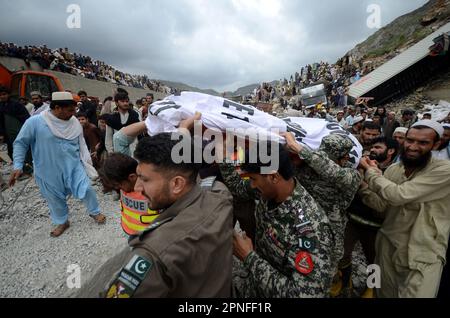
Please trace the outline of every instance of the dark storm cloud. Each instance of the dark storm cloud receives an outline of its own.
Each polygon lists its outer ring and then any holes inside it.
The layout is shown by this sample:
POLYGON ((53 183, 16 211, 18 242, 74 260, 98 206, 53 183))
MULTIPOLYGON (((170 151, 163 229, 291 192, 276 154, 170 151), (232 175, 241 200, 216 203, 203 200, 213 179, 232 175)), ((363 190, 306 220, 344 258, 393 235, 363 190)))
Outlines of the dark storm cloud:
POLYGON ((183 82, 204 88, 214 88, 219 90, 232 89, 252 83, 277 79, 291 74, 307 63, 323 60, 333 62, 376 30, 366 27, 367 7, 370 3, 380 4, 382 25, 387 24, 397 17, 415 9, 424 4, 426 0, 387 0, 371 1, 349 0, 331 1, 247 0, 185 0, 83 1, 20 0, 10 1, 2 0, 0 15, 0 40, 22 44, 47 44, 50 48, 68 47, 71 51, 85 54, 108 63, 124 71, 139 74, 148 74, 153 78, 157 78, 183 82), (66 8, 71 2, 80 5, 82 29, 67 29, 66 24, 66 8))

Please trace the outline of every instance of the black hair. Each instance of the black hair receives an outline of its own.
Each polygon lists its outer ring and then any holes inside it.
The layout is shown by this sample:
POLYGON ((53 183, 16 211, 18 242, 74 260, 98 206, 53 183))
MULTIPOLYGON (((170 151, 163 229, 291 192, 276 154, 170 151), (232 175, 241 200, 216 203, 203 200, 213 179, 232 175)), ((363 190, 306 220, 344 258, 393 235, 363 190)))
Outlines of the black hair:
POLYGON ((431 129, 435 132, 435 136, 434 143, 438 142, 440 139, 440 135, 433 129, 427 126, 423 125, 419 125, 417 126, 411 127, 406 134, 406 138, 408 134, 411 129, 419 129, 417 130, 426 129, 431 129))
POLYGON ((86 113, 84 112, 77 112, 75 115, 76 118, 85 117, 86 119, 88 118, 86 113))
POLYGON ((414 112, 413 111, 409 109, 406 109, 402 111, 402 115, 414 115, 414 112))
POLYGON ((79 91, 77 95, 79 96, 83 95, 87 96, 87 95, 86 91, 80 90, 82 91, 79 91))
MULTIPOLYGON (((273 157, 272 154, 278 155, 278 163, 279 163, 277 172, 283 177, 286 181, 290 179, 294 176, 294 171, 292 163, 289 157, 289 152, 281 145, 277 143, 269 142, 267 144, 267 155, 271 158, 273 157)), ((261 174, 261 168, 269 168, 272 164, 272 159, 267 163, 261 162, 261 158, 259 157, 259 153, 260 143, 258 143, 257 148, 258 157, 256 161, 250 157, 251 152, 248 148, 245 152, 245 158, 243 163, 241 163, 241 167, 244 172, 251 173, 261 174)))
POLYGON ((147 92, 146 97, 152 97, 154 100, 154 96, 153 93, 148 93, 147 92))
POLYGON ((127 93, 121 92, 117 92, 119 93, 116 93, 114 97, 114 101, 117 102, 123 100, 128 100, 129 102, 129 95, 127 93))
POLYGON ((117 93, 123 93, 124 94, 129 95, 129 94, 125 89, 118 87, 116 90, 117 93))
POLYGON ((10 94, 10 92, 9 88, 5 87, 7 86, 0 85, 0 93, 5 93, 10 94))
POLYGON ((63 101, 51 101, 50 108, 52 110, 56 108, 56 106, 58 106, 62 108, 73 106, 77 105, 75 104, 77 103, 73 100, 65 100, 63 101))
POLYGON ((381 143, 386 145, 387 149, 387 150, 392 149, 396 150, 392 156, 392 158, 395 158, 397 155, 399 150, 399 146, 398 142, 394 139, 382 136, 381 136, 372 140, 372 145, 374 145, 376 143, 381 143))
POLYGON ((368 129, 373 130, 378 130, 381 134, 381 126, 377 124, 372 121, 365 121, 362 126, 362 130, 368 129))
POLYGON ((99 173, 102 177, 102 179, 106 179, 107 181, 118 182, 126 181, 131 174, 136 173, 136 170, 138 163, 136 160, 129 156, 119 153, 111 153, 104 159, 103 164, 99 170, 99 173))
MULTIPOLYGON (((169 173, 172 177, 176 174, 184 174, 191 183, 196 183, 197 176, 200 168, 201 168, 201 163, 198 164, 194 162, 194 155, 195 151, 199 151, 203 154, 202 149, 194 149, 193 138, 187 144, 190 148, 190 155, 187 162, 183 161, 179 163, 175 163, 172 157, 172 149, 180 142, 186 143, 185 141, 181 141, 179 137, 187 138, 179 134, 177 140, 172 140, 172 133, 162 133, 157 135, 141 139, 138 144, 134 153, 134 157, 140 162, 147 164, 151 164, 155 166, 164 173, 169 173)), ((184 155, 182 146, 178 154, 182 157, 184 155)))
POLYGON ((103 102, 104 103, 106 103, 108 101, 113 101, 113 97, 111 96, 109 96, 105 98, 103 102))

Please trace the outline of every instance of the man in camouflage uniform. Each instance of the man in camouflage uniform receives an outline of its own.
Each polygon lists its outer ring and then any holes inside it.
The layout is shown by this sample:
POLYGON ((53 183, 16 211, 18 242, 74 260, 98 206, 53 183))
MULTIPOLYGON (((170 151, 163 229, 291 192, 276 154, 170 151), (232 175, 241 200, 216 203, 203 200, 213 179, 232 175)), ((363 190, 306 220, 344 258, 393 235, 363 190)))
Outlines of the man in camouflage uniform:
POLYGON ((241 166, 242 172, 249 176, 250 180, 242 180, 232 164, 220 164, 221 172, 225 182, 234 196, 244 198, 256 200, 256 235, 254 249, 251 240, 244 235, 234 234, 234 253, 242 262, 233 274, 233 283, 238 297, 328 297, 334 273, 332 258, 334 246, 332 227, 327 215, 323 209, 294 177, 294 171, 287 151, 278 144, 275 148, 272 144, 271 153, 279 156, 279 169, 268 174, 262 174, 262 168, 271 164, 244 162, 241 166))
POLYGON ((323 208, 329 218, 334 240, 335 247, 332 260, 336 273, 338 269, 338 264, 344 253, 344 234, 347 221, 346 211, 358 190, 361 183, 361 177, 358 171, 352 167, 348 162, 350 152, 353 147, 353 143, 350 138, 335 133, 324 138, 318 151, 312 151, 298 144, 291 133, 284 135, 286 139, 288 149, 292 152, 298 154, 303 164, 297 165, 295 173, 297 178, 305 188, 323 208))

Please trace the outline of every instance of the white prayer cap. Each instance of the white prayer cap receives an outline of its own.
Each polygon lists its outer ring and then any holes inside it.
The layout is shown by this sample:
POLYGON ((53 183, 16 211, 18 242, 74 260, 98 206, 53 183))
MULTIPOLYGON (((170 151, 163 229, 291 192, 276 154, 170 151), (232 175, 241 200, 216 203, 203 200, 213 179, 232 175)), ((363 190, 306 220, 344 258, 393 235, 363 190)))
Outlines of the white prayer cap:
POLYGON ((43 95, 38 91, 32 91, 30 94, 30 96, 35 96, 36 95, 41 97, 43 95))
POLYGON ((398 133, 406 134, 408 130, 408 128, 404 127, 399 127, 395 129, 393 133, 393 134, 398 133))
POLYGON ((364 118, 362 116, 358 116, 354 118, 353 125, 355 125, 360 122, 364 121, 364 118))
POLYGON ((443 126, 439 123, 435 121, 426 119, 425 120, 421 120, 417 122, 413 125, 410 127, 413 128, 419 126, 425 126, 432 129, 436 131, 437 134, 441 137, 443 136, 444 130, 443 126))
POLYGON ((56 92, 52 93, 52 101, 74 101, 72 94, 68 92, 56 92))

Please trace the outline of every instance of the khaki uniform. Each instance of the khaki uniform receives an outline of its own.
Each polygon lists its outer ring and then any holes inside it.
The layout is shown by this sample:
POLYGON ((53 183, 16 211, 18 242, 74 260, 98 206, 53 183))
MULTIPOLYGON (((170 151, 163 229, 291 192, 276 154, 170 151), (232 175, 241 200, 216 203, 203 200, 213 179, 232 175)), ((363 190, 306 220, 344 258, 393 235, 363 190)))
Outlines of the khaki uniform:
POLYGON ((381 268, 381 288, 378 292, 378 297, 435 297, 439 287, 440 277, 445 260, 450 230, 450 162, 438 160, 432 158, 426 167, 406 178, 403 164, 394 164, 386 170, 384 177, 379 175, 374 169, 367 169, 365 177, 369 185, 369 190, 364 191, 364 202, 379 212, 385 211, 386 217, 378 234, 376 242, 376 262, 381 268))
POLYGON ((98 297, 117 298, 140 297, 176 297, 180 298, 201 297, 231 297, 232 253, 232 198, 225 186, 219 182, 215 182, 211 190, 203 189, 197 185, 187 194, 164 211, 160 215, 150 227, 140 235, 129 242, 129 246, 103 265, 92 281, 85 286, 78 296, 83 297, 98 297))

